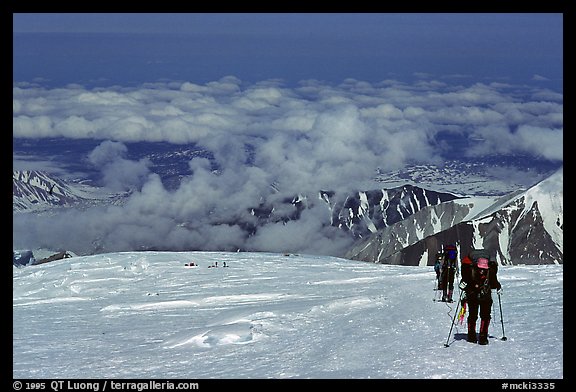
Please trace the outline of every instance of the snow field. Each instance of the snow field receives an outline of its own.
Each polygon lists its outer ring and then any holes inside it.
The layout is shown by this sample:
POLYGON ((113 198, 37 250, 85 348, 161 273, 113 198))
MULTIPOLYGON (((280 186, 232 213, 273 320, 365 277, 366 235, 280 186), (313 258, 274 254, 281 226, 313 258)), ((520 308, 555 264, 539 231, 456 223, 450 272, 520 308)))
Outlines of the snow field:
POLYGON ((499 277, 504 289, 502 305, 507 342, 500 339, 503 335, 497 296, 495 292, 489 346, 480 346, 466 342, 466 324, 456 324, 445 347, 457 303, 434 302, 434 267, 412 267, 374 264, 328 257, 258 253, 164 252, 125 252, 67 259, 38 266, 13 269, 13 378, 436 378, 527 378, 563 378, 563 268, 557 265, 501 267, 499 277), (229 267, 207 268, 217 261, 220 267, 225 260, 229 267), (199 267, 185 268, 184 263, 197 262, 199 267), (490 367, 478 367, 484 360, 490 367))

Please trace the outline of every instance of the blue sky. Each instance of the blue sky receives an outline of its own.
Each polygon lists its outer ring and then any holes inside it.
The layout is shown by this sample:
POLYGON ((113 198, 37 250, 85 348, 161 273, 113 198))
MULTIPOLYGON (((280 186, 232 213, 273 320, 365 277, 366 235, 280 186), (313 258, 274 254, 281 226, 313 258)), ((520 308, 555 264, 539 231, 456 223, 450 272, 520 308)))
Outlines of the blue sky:
POLYGON ((252 83, 270 79, 279 79, 291 85, 310 78, 339 84, 348 77, 375 83, 387 79, 410 80, 417 78, 454 78, 540 84, 544 82, 556 90, 561 90, 563 70, 563 15, 558 13, 469 13, 358 13, 158 13, 154 14, 74 13, 13 14, 14 47, 14 78, 16 82, 42 80, 54 86, 70 83, 93 84, 133 84, 163 80, 180 80, 203 84, 231 75, 252 83), (72 33, 68 34, 22 34, 18 33, 72 33))

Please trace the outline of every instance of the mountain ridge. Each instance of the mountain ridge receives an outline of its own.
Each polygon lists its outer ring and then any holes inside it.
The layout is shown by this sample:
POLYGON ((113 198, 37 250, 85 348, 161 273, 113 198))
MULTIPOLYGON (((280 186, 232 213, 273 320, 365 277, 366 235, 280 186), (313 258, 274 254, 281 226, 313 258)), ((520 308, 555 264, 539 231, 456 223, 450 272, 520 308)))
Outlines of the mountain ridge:
MULTIPOLYGON (((354 241, 342 256, 350 259, 389 264, 432 265, 434 253, 444 244, 457 243, 461 254, 474 247, 486 247, 494 250, 494 256, 501 264, 530 263, 563 263, 563 202, 562 198, 563 172, 561 168, 552 175, 525 191, 516 191, 503 196, 466 196, 434 191, 409 184, 394 188, 342 193, 319 191, 316 199, 301 195, 285 198, 275 205, 262 201, 248 213, 255 219, 227 223, 240 225, 249 237, 254 235, 268 223, 285 223, 300 219, 301 212, 316 203, 326 207, 330 225, 344 232, 354 241)), ((129 194, 110 194, 99 188, 67 183, 42 172, 30 171, 13 171, 13 208, 15 212, 45 213, 54 208, 83 208, 97 204, 122 204, 129 194)))
POLYGON ((530 264, 563 263, 563 167, 549 177, 523 192, 514 192, 507 196, 496 198, 492 204, 475 215, 469 216, 470 210, 465 211, 467 216, 459 222, 455 221, 450 227, 441 227, 435 233, 422 229, 433 225, 438 216, 455 216, 453 210, 461 211, 453 204, 462 203, 475 204, 478 198, 461 199, 457 201, 449 201, 436 208, 427 208, 411 217, 409 222, 402 221, 386 229, 373 234, 366 240, 357 242, 345 256, 350 259, 389 264, 424 265, 433 265, 434 255, 444 245, 449 243, 456 244, 461 255, 466 254, 473 248, 485 248, 491 250, 495 259, 501 264, 530 264))
POLYGON ((127 193, 115 193, 109 192, 100 188, 78 183, 72 183, 61 179, 47 172, 38 170, 13 170, 13 212, 46 212, 55 207, 83 207, 91 205, 106 203, 118 204, 118 200, 127 195, 127 193))

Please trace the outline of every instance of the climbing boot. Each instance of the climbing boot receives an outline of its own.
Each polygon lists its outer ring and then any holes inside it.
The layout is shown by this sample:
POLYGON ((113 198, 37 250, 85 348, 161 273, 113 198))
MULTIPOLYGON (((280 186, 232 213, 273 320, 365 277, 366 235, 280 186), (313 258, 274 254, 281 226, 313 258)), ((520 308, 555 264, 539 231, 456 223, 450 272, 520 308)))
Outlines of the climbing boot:
POLYGON ((481 321, 480 328, 479 339, 478 343, 482 345, 487 345, 488 343, 488 329, 490 321, 489 319, 484 319, 482 320, 481 321))
POLYGON ((468 322, 468 330, 467 341, 471 343, 477 343, 476 328, 476 323, 474 322, 468 322))

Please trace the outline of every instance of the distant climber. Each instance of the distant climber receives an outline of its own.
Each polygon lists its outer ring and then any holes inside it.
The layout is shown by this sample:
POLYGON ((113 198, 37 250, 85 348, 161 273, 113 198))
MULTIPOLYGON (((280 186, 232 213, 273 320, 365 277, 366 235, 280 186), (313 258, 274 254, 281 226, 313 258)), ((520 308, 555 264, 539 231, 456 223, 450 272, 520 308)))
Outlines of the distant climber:
POLYGON ((441 290, 441 278, 440 280, 441 275, 442 265, 444 261, 444 254, 442 251, 438 251, 440 252, 437 252, 434 266, 434 270, 436 274, 436 290, 441 290))
POLYGON ((449 245, 444 248, 444 258, 441 270, 441 285, 443 292, 442 298, 442 302, 453 302, 454 279, 457 272, 458 261, 457 256, 457 247, 453 245, 449 245))

